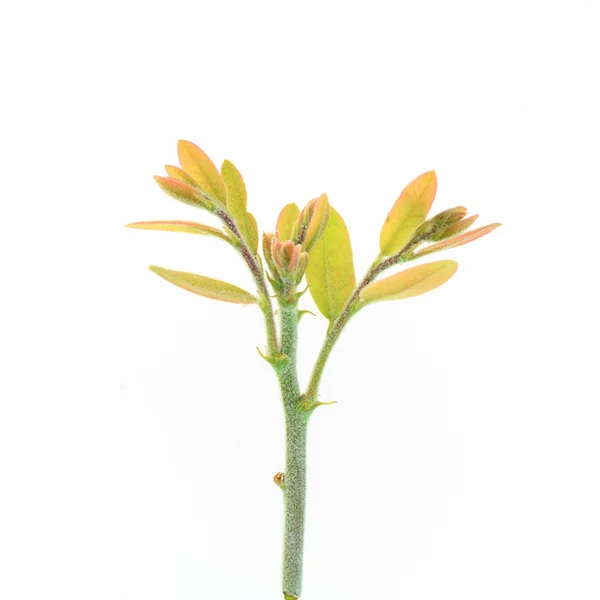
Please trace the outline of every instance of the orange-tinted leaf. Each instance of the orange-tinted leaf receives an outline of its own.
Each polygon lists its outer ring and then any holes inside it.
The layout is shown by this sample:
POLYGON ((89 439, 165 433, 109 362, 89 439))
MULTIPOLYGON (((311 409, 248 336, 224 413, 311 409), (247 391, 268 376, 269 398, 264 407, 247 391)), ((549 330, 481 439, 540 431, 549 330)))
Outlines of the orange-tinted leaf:
POLYGON ((341 216, 334 208, 330 206, 329 219, 325 230, 310 252, 306 272, 306 276, 310 292, 319 310, 327 319, 332 320, 338 317, 348 299, 356 287, 352 248, 347 228, 341 216))
POLYGON ((426 293, 442 285, 454 275, 459 265, 454 260, 443 260, 414 267, 370 284, 359 293, 365 304, 381 301, 409 298, 426 293))
POLYGON ((165 165, 165 169, 169 177, 183 182, 190 186, 195 187, 198 185, 195 180, 182 169, 176 166, 172 165, 165 165))
POLYGON ((176 179, 158 176, 153 177, 163 191, 177 200, 197 208, 203 208, 212 211, 214 210, 214 205, 201 196, 199 192, 190 186, 176 179))
POLYGON ((201 189, 212 198, 224 205, 226 204, 227 199, 227 195, 224 183, 216 167, 209 157, 197 146, 191 142, 183 140, 178 141, 178 155, 181 166, 196 182, 201 189))
POLYGON ((241 304, 246 304, 257 303, 258 299, 248 292, 238 287, 231 284, 192 273, 171 270, 161 267, 152 265, 148 268, 156 274, 177 286, 202 296, 223 301, 241 304))
POLYGON ((254 254, 256 254, 258 247, 258 229, 256 221, 253 215, 247 212, 247 193, 245 184, 241 175, 235 166, 230 161, 226 160, 222 163, 221 172, 221 176, 224 182, 227 193, 227 206, 229 211, 234 218, 243 238, 254 254))
POLYGON ((299 208, 294 202, 285 206, 281 211, 277 220, 276 231, 281 241, 286 241, 291 239, 294 224, 300 212, 299 208))
POLYGON ((460 235, 446 239, 430 245, 415 253, 415 257, 424 256, 439 251, 457 247, 475 240, 486 235, 501 225, 500 223, 495 223, 470 231, 466 232, 460 235))
POLYGON ((406 186, 390 211, 384 223, 380 236, 380 249, 382 255, 391 256, 398 252, 408 243, 419 226, 425 221, 434 200, 437 189, 437 179, 434 171, 429 171, 417 177, 406 186))
POLYGON ((179 232, 218 237, 230 243, 228 236, 222 231, 210 226, 189 221, 174 220, 168 221, 160 221, 138 222, 127 224, 126 227, 137 229, 164 231, 179 232))

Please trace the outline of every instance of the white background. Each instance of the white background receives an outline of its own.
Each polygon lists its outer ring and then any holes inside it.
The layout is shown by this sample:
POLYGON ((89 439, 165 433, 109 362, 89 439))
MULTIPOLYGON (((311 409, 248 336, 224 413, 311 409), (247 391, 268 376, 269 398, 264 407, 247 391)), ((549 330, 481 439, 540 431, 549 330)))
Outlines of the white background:
MULTIPOLYGON (((478 242, 444 254, 461 264, 452 282, 424 297, 374 306, 351 322, 326 370, 321 399, 340 403, 317 411, 310 426, 309 497, 304 598, 311 600, 394 598, 415 600, 600 599, 600 413, 598 388, 600 163, 600 3, 594 0, 474 2, 140 2, 102 2, 22 2, 3 9, 1 40, 2 262, 0 452, 0 597, 7 600, 213 600, 278 598, 283 502, 271 476, 283 467, 282 416, 275 377, 254 349, 265 342, 259 310, 209 301, 170 286, 147 270, 149 263, 202 273, 253 289, 244 264, 217 239, 124 229, 128 221, 182 218, 206 221, 206 216, 163 195, 151 177, 176 160, 176 139, 194 140, 216 161, 234 160, 247 181, 250 208, 263 228, 271 231, 281 205, 327 194, 350 228, 358 276, 375 256, 381 222, 404 185, 421 172, 436 168, 439 182, 435 211, 463 203, 483 224, 500 220, 505 226, 478 242)), ((305 381, 325 330, 325 319, 308 317, 301 325, 301 371, 305 381)))

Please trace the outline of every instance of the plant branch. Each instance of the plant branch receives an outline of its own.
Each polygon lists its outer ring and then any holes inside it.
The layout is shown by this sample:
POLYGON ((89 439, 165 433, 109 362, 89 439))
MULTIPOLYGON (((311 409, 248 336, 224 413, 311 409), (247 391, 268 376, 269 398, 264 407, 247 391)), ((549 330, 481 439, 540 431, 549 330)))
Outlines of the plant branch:
POLYGON ((275 321, 273 308, 263 269, 259 264, 254 255, 250 250, 233 219, 227 212, 220 208, 216 208, 215 213, 224 223, 229 230, 239 239, 239 251, 250 270, 256 283, 258 290, 262 297, 259 305, 264 315, 267 333, 267 354, 272 357, 278 354, 280 350, 277 339, 277 331, 275 321))
POLYGON ((348 299, 339 316, 331 323, 318 356, 308 385, 304 395, 307 402, 317 402, 319 384, 327 361, 332 350, 349 320, 357 311, 356 302, 362 290, 379 276, 382 272, 404 260, 407 253, 420 243, 421 239, 414 239, 393 256, 386 258, 380 255, 373 263, 348 299))

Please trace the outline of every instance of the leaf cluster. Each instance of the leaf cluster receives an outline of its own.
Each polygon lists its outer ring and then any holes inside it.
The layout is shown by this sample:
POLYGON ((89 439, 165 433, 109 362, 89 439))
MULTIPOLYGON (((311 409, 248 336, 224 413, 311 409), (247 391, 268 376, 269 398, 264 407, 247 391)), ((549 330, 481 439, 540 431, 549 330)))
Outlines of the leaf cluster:
POLYGON ((219 170, 208 156, 195 144, 182 140, 178 143, 179 166, 166 165, 166 176, 156 176, 155 180, 163 191, 174 199, 212 214, 220 222, 221 228, 190 221, 148 221, 132 223, 127 227, 149 230, 178 232, 217 237, 240 253, 251 271, 257 286, 256 292, 246 291, 232 284, 196 274, 154 266, 149 268, 166 280, 184 289, 205 297, 240 304, 258 304, 265 315, 268 334, 268 352, 273 356, 279 351, 271 301, 273 295, 281 302, 295 305, 303 292, 297 291, 304 279, 317 307, 333 328, 341 329, 350 317, 365 307, 376 302, 409 298, 429 292, 444 284, 456 273, 458 265, 454 260, 440 260, 420 265, 380 278, 382 273, 398 265, 471 242, 491 232, 501 224, 495 223, 470 230, 478 215, 467 217, 467 209, 461 205, 428 217, 437 192, 437 178, 433 170, 414 178, 401 192, 384 221, 379 238, 379 254, 362 280, 357 285, 350 234, 340 213, 330 205, 326 193, 314 198, 301 209, 294 203, 284 206, 276 220, 275 231, 262 233, 261 255, 259 251, 259 232, 256 220, 247 208, 247 190, 241 174, 231 161, 225 160, 219 170))

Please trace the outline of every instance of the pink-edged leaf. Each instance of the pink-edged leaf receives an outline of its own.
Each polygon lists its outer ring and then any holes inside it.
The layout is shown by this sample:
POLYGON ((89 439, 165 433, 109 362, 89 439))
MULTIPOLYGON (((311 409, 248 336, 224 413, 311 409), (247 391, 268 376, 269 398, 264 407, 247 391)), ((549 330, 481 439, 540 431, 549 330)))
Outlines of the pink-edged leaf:
POLYGON ((213 204, 202 196, 199 191, 177 179, 155 176, 155 180, 163 191, 175 199, 182 202, 197 208, 203 208, 212 212, 215 208, 213 204))
POLYGON ((375 302, 409 298, 426 293, 440 286, 450 279, 456 272, 458 265, 454 260, 443 260, 414 267, 367 285, 360 293, 360 297, 366 305, 375 302))
POLYGON ((181 140, 178 143, 178 155, 180 163, 185 172, 193 178, 201 189, 212 198, 223 205, 226 205, 227 199, 227 194, 224 183, 218 170, 207 154, 202 151, 198 146, 189 141, 181 140))
POLYGON ((501 225, 501 223, 495 223, 470 231, 466 232, 430 245, 415 253, 414 256, 419 257, 427 255, 436 252, 457 247, 469 243, 486 235, 501 225))
POLYGON ((253 295, 246 291, 234 285, 214 279, 192 273, 172 270, 153 265, 148 268, 161 277, 173 284, 186 290, 202 296, 227 302, 242 304, 248 304, 257 303, 258 299, 253 295))
POLYGON ((230 239, 222 230, 206 225, 190 221, 176 220, 167 220, 163 221, 156 221, 136 222, 125 225, 129 228, 160 231, 180 232, 217 237, 231 243, 230 239))
POLYGON ((411 181, 403 190, 387 216, 380 234, 380 249, 382 255, 391 256, 397 253, 410 241, 418 227, 424 223, 434 201, 437 189, 437 179, 434 171, 428 171, 411 181))
POLYGON ((198 187, 196 181, 182 169, 176 166, 172 165, 165 165, 165 169, 169 177, 183 182, 192 187, 198 187))

